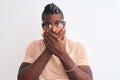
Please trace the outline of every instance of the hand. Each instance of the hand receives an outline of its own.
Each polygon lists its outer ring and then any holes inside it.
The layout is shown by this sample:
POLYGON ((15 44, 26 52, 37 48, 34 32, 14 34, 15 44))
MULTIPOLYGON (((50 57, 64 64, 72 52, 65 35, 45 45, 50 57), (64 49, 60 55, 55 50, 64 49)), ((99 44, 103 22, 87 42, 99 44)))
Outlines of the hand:
POLYGON ((44 42, 46 46, 46 47, 50 53, 54 54, 59 57, 65 53, 66 53, 65 46, 62 42, 62 41, 58 36, 62 37, 62 35, 60 35, 64 33, 63 31, 59 32, 62 33, 58 35, 55 34, 50 31, 49 32, 45 32, 43 36, 44 38, 44 42))
POLYGON ((64 27, 62 30, 57 33, 57 35, 62 41, 64 39, 66 31, 64 27))

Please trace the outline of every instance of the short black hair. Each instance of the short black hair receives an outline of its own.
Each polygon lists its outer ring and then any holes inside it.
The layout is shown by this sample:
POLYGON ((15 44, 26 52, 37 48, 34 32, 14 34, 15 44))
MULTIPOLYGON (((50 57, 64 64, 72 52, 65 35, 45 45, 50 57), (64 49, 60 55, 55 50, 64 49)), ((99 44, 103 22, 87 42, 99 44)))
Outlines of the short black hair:
POLYGON ((44 18, 45 15, 54 14, 61 14, 61 15, 63 18, 64 20, 64 16, 63 13, 60 8, 53 3, 48 4, 46 5, 42 14, 42 20, 43 22, 44 18))

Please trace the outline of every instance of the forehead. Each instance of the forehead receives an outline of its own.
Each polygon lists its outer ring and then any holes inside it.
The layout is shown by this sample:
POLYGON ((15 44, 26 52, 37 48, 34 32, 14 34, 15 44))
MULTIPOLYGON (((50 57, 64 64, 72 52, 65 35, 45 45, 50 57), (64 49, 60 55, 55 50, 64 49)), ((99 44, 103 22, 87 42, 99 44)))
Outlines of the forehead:
POLYGON ((48 14, 50 15, 45 15, 44 18, 43 22, 54 22, 59 20, 63 20, 63 18, 61 14, 48 14))

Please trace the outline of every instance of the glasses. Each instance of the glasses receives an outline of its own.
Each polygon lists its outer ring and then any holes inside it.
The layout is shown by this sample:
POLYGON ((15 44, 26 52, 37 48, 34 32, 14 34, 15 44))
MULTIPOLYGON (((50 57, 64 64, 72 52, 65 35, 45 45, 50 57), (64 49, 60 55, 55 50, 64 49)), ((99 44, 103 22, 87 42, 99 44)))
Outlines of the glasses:
POLYGON ((54 26, 59 27, 63 27, 65 23, 65 21, 61 21, 57 20, 59 21, 55 21, 55 23, 51 24, 53 23, 46 22, 42 23, 42 26, 45 28, 52 28, 54 26))

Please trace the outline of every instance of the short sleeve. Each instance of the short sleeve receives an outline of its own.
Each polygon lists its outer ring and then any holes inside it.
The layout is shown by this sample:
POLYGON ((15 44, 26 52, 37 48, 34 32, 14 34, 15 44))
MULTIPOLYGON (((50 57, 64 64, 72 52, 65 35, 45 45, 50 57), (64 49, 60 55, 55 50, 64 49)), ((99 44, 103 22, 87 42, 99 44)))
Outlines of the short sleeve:
POLYGON ((88 67, 89 64, 87 55, 86 50, 83 45, 79 44, 79 48, 78 53, 79 53, 77 58, 76 61, 77 65, 79 66, 83 65, 87 65, 88 67))
POLYGON ((34 41, 32 41, 27 47, 25 54, 25 56, 23 60, 23 62, 33 63, 34 61, 35 52, 34 41))

